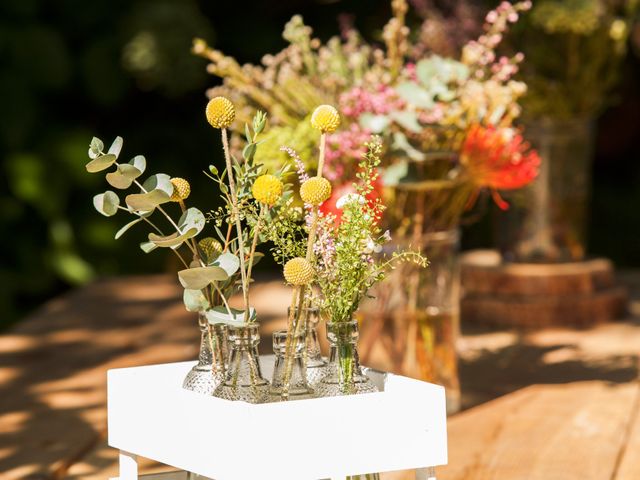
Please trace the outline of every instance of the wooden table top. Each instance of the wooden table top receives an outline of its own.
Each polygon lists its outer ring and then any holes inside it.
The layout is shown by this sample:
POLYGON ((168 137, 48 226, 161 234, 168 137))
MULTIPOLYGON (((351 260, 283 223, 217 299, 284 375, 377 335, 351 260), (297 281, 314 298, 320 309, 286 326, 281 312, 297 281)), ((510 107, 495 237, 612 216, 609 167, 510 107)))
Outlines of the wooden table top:
MULTIPOLYGON (((585 330, 556 329, 522 334, 506 330, 465 330, 461 343, 461 378, 465 411, 449 419, 449 466, 437 469, 441 480, 605 480, 639 480, 640 472, 640 272, 625 276, 631 282, 632 306, 630 319, 585 330)), ((30 479, 69 478, 104 479, 117 474, 117 452, 106 445, 106 369, 195 359, 199 335, 195 319, 182 308, 179 288, 172 276, 146 276, 103 280, 53 300, 0 337, 0 479, 30 479)), ((251 300, 260 312, 263 335, 283 327, 289 292, 279 281, 263 280, 256 283, 251 300)), ((142 470, 158 471, 158 466, 146 461, 142 470)), ((403 478, 404 474, 385 474, 383 479, 403 478)), ((269 341, 261 346, 267 351, 269 341)))

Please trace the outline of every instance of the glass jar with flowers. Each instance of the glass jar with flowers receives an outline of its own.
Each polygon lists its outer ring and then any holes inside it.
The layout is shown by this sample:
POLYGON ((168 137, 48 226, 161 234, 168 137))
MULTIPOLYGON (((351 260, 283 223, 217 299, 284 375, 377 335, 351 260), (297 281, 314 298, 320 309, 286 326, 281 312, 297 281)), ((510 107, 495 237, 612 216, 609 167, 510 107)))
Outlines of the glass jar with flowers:
POLYGON ((140 154, 127 163, 119 163, 118 159, 123 141, 119 136, 105 153, 103 144, 97 137, 92 140, 89 151, 90 161, 86 168, 91 173, 104 171, 114 166, 114 170, 106 174, 106 181, 115 189, 126 190, 134 185, 139 191, 125 196, 125 206, 121 206, 119 196, 110 190, 94 197, 94 205, 101 214, 111 216, 122 210, 135 218, 116 233, 117 239, 137 223, 147 223, 153 230, 139 247, 146 253, 159 248, 167 248, 176 255, 183 267, 177 277, 184 288, 183 298, 187 311, 198 313, 201 336, 199 361, 188 374, 183 387, 197 392, 258 403, 266 400, 269 383, 261 375, 256 346, 259 340, 255 310, 251 308, 249 295, 253 266, 263 256, 256 248, 266 240, 263 234, 267 225, 289 201, 291 192, 281 179, 286 169, 268 175, 255 158, 260 136, 266 126, 266 115, 258 111, 250 125, 245 125, 246 144, 240 162, 230 155, 228 131, 235 119, 235 107, 226 97, 215 97, 206 106, 206 118, 213 128, 220 130, 226 166, 221 174, 215 166, 210 166, 208 176, 218 187, 225 205, 205 216, 198 208, 185 206, 191 190, 187 180, 160 173, 153 175, 141 184, 137 179, 145 172, 146 160, 140 154), (231 308, 230 298, 238 292, 242 298, 242 309, 231 308), (178 205, 181 216, 175 220, 169 207, 172 203, 178 205), (197 237, 207 228, 207 220, 214 236, 197 237), (168 234, 156 217, 163 218, 171 230, 168 234))

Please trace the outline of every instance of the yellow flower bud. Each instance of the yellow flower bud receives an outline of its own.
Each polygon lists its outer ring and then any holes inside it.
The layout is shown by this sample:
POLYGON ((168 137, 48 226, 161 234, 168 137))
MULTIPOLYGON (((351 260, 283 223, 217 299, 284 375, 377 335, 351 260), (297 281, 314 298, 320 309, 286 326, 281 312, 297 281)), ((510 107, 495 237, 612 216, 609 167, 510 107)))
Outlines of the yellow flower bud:
POLYGON ((185 199, 189 197, 190 193, 190 185, 188 181, 182 178, 175 177, 170 180, 174 188, 171 198, 172 201, 177 202, 185 199))
POLYGON ((198 245, 206 257, 207 260, 211 260, 217 257, 222 253, 223 249, 222 244, 214 238, 210 237, 205 237, 198 242, 198 245))
POLYGON ((319 205, 325 201, 331 196, 332 188, 330 182, 326 179, 322 177, 312 177, 303 183, 300 189, 300 196, 305 203, 315 206, 319 205))
POLYGON ((256 179, 252 187, 252 191, 253 197, 259 202, 271 206, 275 204, 281 196, 283 191, 283 183, 276 177, 269 174, 265 174, 256 179))
POLYGON ((284 267, 284 277, 289 284, 296 286, 307 285, 312 281, 315 275, 314 269, 310 262, 304 258, 296 257, 287 262, 284 267))
POLYGON ((227 98, 219 96, 209 101, 206 108, 206 117, 211 126, 218 129, 227 128, 232 124, 235 118, 235 108, 232 102, 227 98))
POLYGON ((321 105, 314 110, 311 119, 311 124, 315 129, 319 130, 323 133, 332 133, 337 129, 340 123, 340 116, 337 110, 332 105, 321 105))

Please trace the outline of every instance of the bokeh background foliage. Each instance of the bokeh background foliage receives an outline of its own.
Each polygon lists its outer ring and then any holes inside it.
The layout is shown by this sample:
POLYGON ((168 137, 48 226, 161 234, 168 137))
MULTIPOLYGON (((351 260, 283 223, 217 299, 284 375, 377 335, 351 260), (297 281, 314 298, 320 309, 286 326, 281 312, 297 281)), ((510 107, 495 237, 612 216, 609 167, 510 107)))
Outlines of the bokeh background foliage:
MULTIPOLYGON (((217 0, 94 0, 88 3, 77 0, 10 0, 0 3, 0 172, 0 247, 0 328, 5 327, 48 298, 100 275, 165 271, 172 267, 170 258, 159 252, 143 255, 135 245, 143 239, 142 229, 129 232, 130 238, 115 242, 112 236, 126 220, 118 215, 107 219, 94 212, 91 197, 106 188, 101 177, 85 173, 88 142, 94 134, 110 143, 117 134, 125 137, 124 156, 145 155, 154 169, 191 179, 195 205, 214 208, 216 195, 202 171, 209 163, 219 163, 219 145, 203 118, 204 92, 215 81, 205 73, 205 62, 189 53, 192 37, 201 37, 239 60, 257 62, 264 53, 282 49, 281 28, 294 13, 300 13, 323 40, 338 32, 338 16, 345 12, 353 14, 358 28, 369 38, 375 41, 390 12, 388 0, 298 0, 221 2, 217 0)), ((632 55, 626 62, 619 102, 600 119, 592 219, 591 250, 629 266, 640 266, 640 231, 637 209, 640 204, 640 158, 637 140, 640 127, 639 61, 632 55)), ((466 236, 469 245, 489 244, 487 221, 473 227, 466 236)), ((452 1, 442 0, 443 8, 452 1)))

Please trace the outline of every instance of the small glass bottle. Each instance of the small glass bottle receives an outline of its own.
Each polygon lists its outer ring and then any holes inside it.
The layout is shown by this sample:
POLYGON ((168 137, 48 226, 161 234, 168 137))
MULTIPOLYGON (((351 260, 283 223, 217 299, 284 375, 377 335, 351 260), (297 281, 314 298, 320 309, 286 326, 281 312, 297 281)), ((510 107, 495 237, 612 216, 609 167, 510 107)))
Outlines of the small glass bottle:
POLYGON ((286 400, 296 400, 314 398, 313 390, 308 385, 304 367, 303 358, 305 347, 306 332, 302 331, 296 334, 292 340, 292 352, 293 354, 290 365, 287 365, 286 351, 287 349, 287 330, 273 332, 273 347, 275 355, 275 363, 272 382, 270 392, 270 402, 276 402, 286 400), (284 395, 284 385, 287 368, 290 369, 288 394, 284 395))
POLYGON ((317 329, 320 319, 320 310, 316 307, 305 307, 303 310, 304 317, 306 320, 306 349, 304 352, 303 359, 306 365, 306 376, 308 385, 313 389, 315 389, 323 377, 327 374, 328 368, 328 361, 322 356, 318 336, 317 329))
POLYGON ((217 397, 235 401, 243 401, 256 404, 268 401, 270 383, 262 376, 257 347, 260 340, 257 325, 249 325, 236 327, 228 327, 228 341, 230 345, 230 354, 227 372, 225 379, 212 394, 217 397))
POLYGON ((201 338, 198 362, 188 373, 183 382, 183 388, 198 393, 206 395, 212 395, 213 391, 221 384, 225 377, 225 369, 226 371, 224 345, 226 342, 227 330, 225 325, 210 326, 205 316, 200 314, 199 319, 199 325, 201 332, 201 338))
POLYGON ((359 333, 357 321, 349 320, 350 321, 332 322, 327 322, 327 337, 331 345, 330 357, 327 375, 320 381, 316 390, 316 396, 320 397, 348 395, 377 392, 377 388, 366 375, 362 373, 359 363, 357 344, 359 333))

